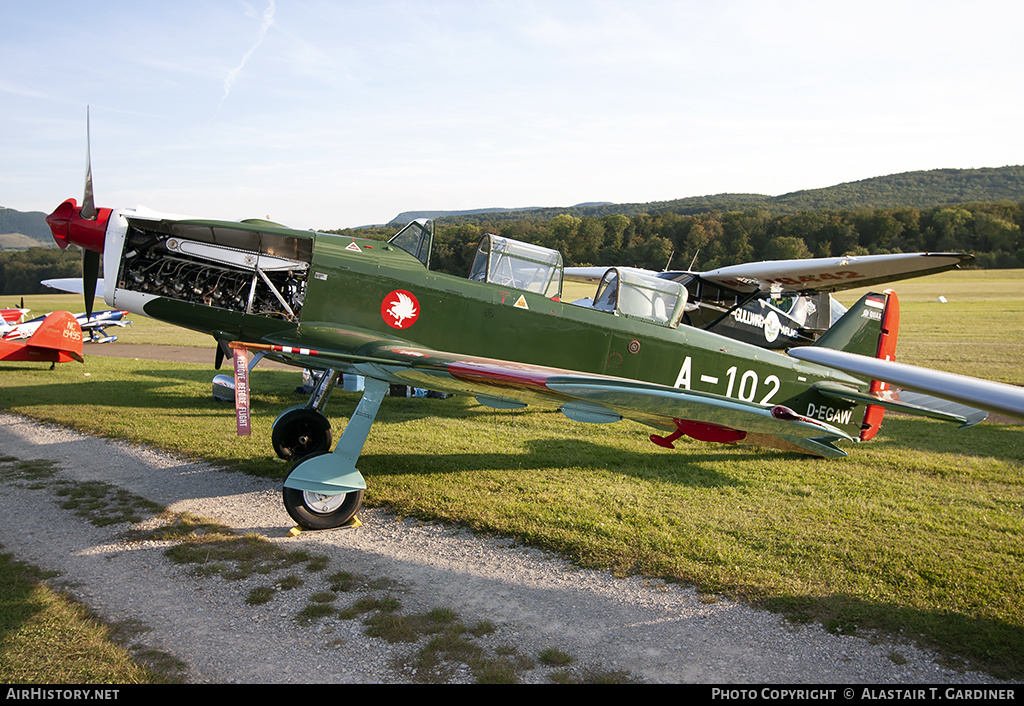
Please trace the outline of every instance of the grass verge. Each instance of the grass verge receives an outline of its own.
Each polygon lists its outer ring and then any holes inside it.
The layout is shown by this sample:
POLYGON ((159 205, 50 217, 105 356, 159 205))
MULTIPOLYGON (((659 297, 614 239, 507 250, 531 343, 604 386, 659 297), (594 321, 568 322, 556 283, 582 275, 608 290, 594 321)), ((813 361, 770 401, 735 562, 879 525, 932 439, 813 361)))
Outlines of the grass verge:
POLYGON ((79 603, 62 593, 51 589, 44 581, 45 575, 34 567, 17 561, 8 554, 0 553, 0 683, 13 684, 138 684, 175 683, 179 680, 172 660, 162 653, 133 652, 121 644, 120 638, 126 626, 104 624, 79 603))

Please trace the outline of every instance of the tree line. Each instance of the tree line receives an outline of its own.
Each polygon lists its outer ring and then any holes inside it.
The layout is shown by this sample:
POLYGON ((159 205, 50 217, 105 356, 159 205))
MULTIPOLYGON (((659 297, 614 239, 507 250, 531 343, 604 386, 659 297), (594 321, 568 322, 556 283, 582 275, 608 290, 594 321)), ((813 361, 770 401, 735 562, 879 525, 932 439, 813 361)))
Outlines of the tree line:
MULTIPOLYGON (((33 247, 25 250, 0 252, 0 295, 28 295, 44 293, 50 293, 54 291, 39 284, 43 279, 77 277, 82 277, 81 252, 76 246, 64 250, 54 247, 33 247)), ((10 307, 13 302, 0 301, 0 307, 10 307)))
MULTIPOLYGON (((1024 268, 1024 202, 964 203, 925 209, 905 208, 803 211, 790 214, 773 214, 763 209, 726 212, 716 210, 698 214, 646 213, 631 216, 612 214, 596 217, 561 214, 549 219, 527 217, 512 221, 500 219, 470 223, 437 219, 430 269, 461 276, 468 274, 478 241, 486 232, 560 250, 567 266, 622 265, 656 270, 693 268, 703 270, 752 261, 910 252, 965 252, 975 255, 974 267, 989 269, 1024 268)), ((385 240, 396 232, 396 227, 331 231, 347 235, 385 240)))

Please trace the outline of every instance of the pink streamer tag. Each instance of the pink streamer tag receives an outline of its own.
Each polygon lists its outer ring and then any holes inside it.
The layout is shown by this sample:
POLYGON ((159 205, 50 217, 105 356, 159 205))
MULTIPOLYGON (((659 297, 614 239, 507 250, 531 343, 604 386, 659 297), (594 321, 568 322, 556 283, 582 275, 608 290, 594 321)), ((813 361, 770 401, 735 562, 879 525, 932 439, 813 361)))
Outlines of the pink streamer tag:
POLYGON ((235 402, 237 430, 238 436, 249 435, 251 430, 250 425, 249 402, 248 367, 247 351, 243 348, 234 348, 235 402))

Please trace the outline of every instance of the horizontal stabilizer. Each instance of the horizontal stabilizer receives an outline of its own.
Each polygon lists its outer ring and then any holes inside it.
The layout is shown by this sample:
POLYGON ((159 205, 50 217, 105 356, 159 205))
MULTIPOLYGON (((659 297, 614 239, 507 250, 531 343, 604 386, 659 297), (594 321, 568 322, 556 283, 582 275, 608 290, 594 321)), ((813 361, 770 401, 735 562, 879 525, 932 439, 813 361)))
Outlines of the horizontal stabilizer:
POLYGON ((880 405, 897 412, 957 423, 964 429, 986 420, 988 412, 947 400, 928 395, 907 390, 886 389, 880 392, 865 392, 837 383, 824 382, 815 385, 814 389, 826 397, 859 404, 880 405))
POLYGON ((830 367, 870 379, 883 381, 896 386, 982 410, 1024 419, 1024 389, 1015 386, 878 359, 831 349, 808 346, 788 350, 789 355, 798 359, 830 367))
POLYGON ((989 412, 952 401, 939 398, 929 395, 908 390, 899 390, 899 397, 903 402, 936 412, 949 414, 964 418, 965 421, 961 428, 973 426, 985 420, 989 416, 989 412))

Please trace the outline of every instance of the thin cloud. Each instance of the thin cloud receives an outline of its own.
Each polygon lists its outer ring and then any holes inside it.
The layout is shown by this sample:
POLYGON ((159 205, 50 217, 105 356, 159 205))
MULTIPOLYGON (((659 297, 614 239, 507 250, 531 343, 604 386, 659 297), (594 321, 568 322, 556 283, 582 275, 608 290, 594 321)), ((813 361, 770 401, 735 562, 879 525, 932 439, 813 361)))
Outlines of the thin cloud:
POLYGON ((274 23, 275 4, 274 0, 270 0, 267 7, 262 14, 260 26, 253 44, 242 58, 239 64, 228 73, 224 80, 224 93, 219 103, 214 118, 218 114, 224 102, 229 95, 238 77, 249 59, 262 43, 267 32, 274 23))

